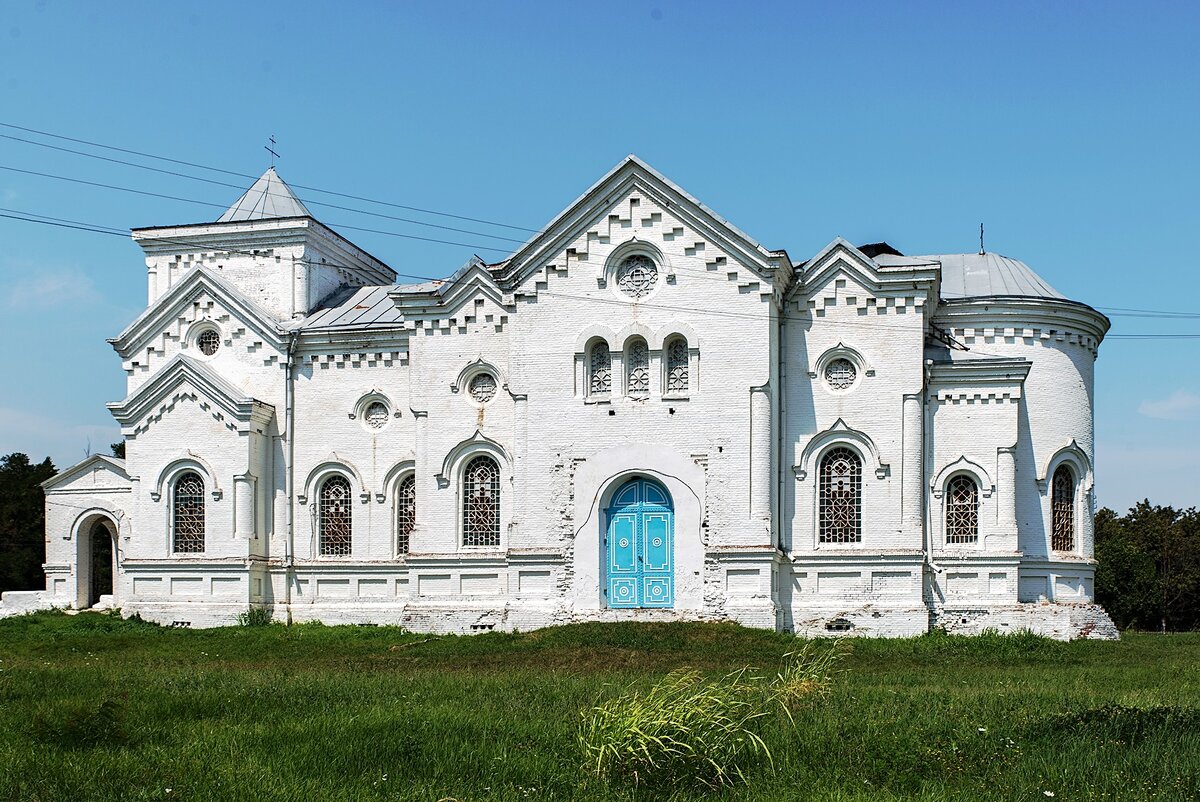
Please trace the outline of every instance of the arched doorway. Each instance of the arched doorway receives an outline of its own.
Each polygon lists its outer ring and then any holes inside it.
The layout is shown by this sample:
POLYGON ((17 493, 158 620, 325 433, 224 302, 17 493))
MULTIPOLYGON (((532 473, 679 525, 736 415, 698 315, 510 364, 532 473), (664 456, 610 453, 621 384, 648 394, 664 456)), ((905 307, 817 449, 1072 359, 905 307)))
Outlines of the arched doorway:
POLYGON ((112 596, 114 592, 113 577, 113 567, 114 539, 112 531, 104 521, 100 520, 93 524, 90 531, 89 566, 89 585, 87 597, 87 607, 95 606, 102 596, 112 596))
POLYGON ((605 545, 607 582, 606 589, 608 608, 670 608, 674 606, 674 509, 670 494, 660 483, 646 478, 636 478, 625 483, 617 490, 607 511, 605 545))

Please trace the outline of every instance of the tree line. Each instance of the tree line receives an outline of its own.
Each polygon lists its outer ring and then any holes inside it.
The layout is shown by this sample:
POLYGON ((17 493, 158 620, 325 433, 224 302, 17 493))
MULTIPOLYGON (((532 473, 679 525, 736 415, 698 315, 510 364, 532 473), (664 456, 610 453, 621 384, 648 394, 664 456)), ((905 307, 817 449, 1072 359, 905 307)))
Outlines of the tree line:
MULTIPOLYGON (((1195 507, 1182 510, 1141 501, 1122 516, 1105 507, 1095 517, 1095 556, 1098 562, 1095 584, 1096 601, 1103 605, 1120 629, 1187 631, 1200 629, 1200 514, 1195 507)), ((35 465, 25 453, 13 453, 0 458, 0 591, 44 588, 43 562, 45 558, 43 482, 57 472, 49 457, 35 465)), ((113 455, 124 457, 124 442, 112 445, 113 455)))

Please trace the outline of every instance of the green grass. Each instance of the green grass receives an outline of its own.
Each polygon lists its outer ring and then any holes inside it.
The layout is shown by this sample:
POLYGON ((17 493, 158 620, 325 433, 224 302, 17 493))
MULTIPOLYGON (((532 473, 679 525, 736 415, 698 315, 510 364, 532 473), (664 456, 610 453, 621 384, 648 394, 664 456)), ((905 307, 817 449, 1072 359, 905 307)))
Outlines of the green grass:
POLYGON ((220 800, 500 799, 1045 800, 1140 799, 1200 799, 1200 635, 1128 635, 1120 642, 1055 643, 1027 636, 960 638, 939 635, 899 641, 856 640, 827 694, 766 720, 760 729, 771 758, 748 763, 745 783, 716 792, 698 787, 636 788, 621 779, 589 780, 578 740, 583 712, 632 689, 645 689, 679 667, 693 667, 713 680, 750 665, 773 677, 786 655, 801 646, 791 637, 726 625, 674 624, 579 625, 525 633, 433 638, 384 627, 258 626, 211 630, 172 630, 98 614, 41 614, 0 621, 0 799, 61 800, 159 799, 220 800))

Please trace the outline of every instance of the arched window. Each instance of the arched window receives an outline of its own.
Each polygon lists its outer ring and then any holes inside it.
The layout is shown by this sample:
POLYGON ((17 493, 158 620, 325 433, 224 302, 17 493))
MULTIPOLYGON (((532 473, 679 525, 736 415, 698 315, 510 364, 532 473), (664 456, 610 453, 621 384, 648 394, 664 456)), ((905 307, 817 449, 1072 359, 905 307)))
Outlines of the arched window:
POLYGON ((1052 525, 1051 546, 1053 551, 1070 551, 1074 549, 1075 513, 1075 480, 1071 468, 1064 463, 1055 470, 1052 481, 1052 525))
POLYGON ((632 398, 649 398, 649 350, 646 341, 637 337, 628 344, 626 356, 626 394, 632 398))
POLYGON ((396 508, 397 512, 397 554, 404 555, 409 553, 411 533, 415 525, 416 515, 415 486, 415 479, 414 475, 409 475, 400 482, 397 488, 396 508))
POLYGON ((666 348, 666 393, 674 395, 686 395, 689 391, 689 353, 687 341, 681 335, 670 339, 666 348))
POLYGON ((470 461, 463 472, 462 485, 463 545, 473 547, 496 547, 500 545, 500 477, 498 464, 491 456, 480 455, 470 461))
POLYGON ((611 393, 612 380, 611 371, 611 354, 607 342, 598 341, 590 349, 588 360, 588 395, 607 395, 611 393))
POLYGON ((861 541, 861 460, 855 452, 845 447, 837 447, 826 453, 820 462, 819 475, 819 541, 823 543, 853 543, 861 541))
POLYGON ((946 544, 962 544, 978 542, 979 502, 979 493, 977 484, 970 476, 958 475, 949 480, 946 489, 946 544))
POLYGON ((351 556, 352 532, 351 488, 347 478, 335 474, 324 481, 319 492, 318 515, 319 541, 319 555, 324 556, 351 556))
POLYGON ((197 553, 205 551, 205 521, 204 482, 197 472, 189 471, 180 475, 175 481, 172 496, 172 517, 173 551, 177 553, 197 553))

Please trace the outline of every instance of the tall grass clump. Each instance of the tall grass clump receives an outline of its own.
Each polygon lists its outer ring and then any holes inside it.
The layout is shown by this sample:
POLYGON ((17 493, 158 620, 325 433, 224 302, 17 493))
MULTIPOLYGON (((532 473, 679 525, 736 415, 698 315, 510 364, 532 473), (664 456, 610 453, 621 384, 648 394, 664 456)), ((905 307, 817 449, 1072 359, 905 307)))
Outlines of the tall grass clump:
POLYGON ((800 651, 786 656, 784 666, 772 680, 758 676, 748 667, 713 680, 693 669, 678 669, 643 691, 628 691, 585 711, 578 738, 587 772, 601 781, 626 780, 635 785, 660 786, 691 784, 715 788, 747 781, 744 771, 754 759, 764 758, 773 765, 770 752, 759 732, 764 719, 781 709, 791 722, 791 713, 802 701, 821 695, 829 685, 833 665, 844 651, 838 646, 818 650, 810 644, 800 651))
POLYGON ((252 606, 237 616, 237 622, 239 626, 248 627, 267 626, 274 623, 272 612, 266 608, 252 606))

